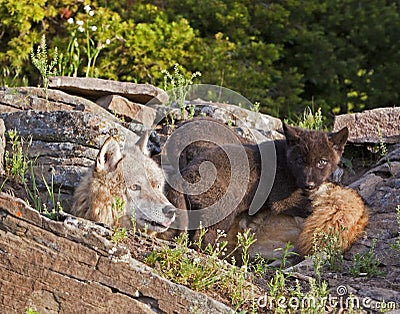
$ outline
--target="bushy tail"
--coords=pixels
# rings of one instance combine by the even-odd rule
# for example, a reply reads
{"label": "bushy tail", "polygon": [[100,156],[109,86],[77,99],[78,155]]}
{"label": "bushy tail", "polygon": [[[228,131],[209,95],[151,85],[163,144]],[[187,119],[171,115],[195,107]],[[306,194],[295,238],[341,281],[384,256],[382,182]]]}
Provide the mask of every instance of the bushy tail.
{"label": "bushy tail", "polygon": [[324,245],[318,235],[325,234],[338,234],[342,252],[349,248],[360,236],[363,232],[368,222],[368,211],[363,201],[356,191],[348,188],[341,187],[337,185],[329,184],[324,192],[315,196],[312,202],[313,210],[313,214],[305,220],[302,234],[301,232],[297,246],[299,253],[305,256],[313,253],[313,245],[316,241],[317,246]]}

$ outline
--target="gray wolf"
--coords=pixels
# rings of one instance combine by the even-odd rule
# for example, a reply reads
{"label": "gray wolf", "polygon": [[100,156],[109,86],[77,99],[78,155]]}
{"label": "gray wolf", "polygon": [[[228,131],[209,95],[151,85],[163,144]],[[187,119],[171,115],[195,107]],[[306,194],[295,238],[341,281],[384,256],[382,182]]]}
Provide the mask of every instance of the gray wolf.
{"label": "gray wolf", "polygon": [[122,200],[124,205],[119,224],[125,227],[131,227],[131,218],[133,217],[137,224],[155,232],[165,232],[174,221],[176,209],[163,194],[164,186],[164,177],[161,169],[146,153],[147,134],[142,138],[123,155],[118,143],[113,137],[109,137],[104,143],[97,156],[94,167],[82,178],[74,193],[74,202],[71,214],[90,220],[103,223],[112,226],[116,224],[117,216],[115,205],[117,199]]}

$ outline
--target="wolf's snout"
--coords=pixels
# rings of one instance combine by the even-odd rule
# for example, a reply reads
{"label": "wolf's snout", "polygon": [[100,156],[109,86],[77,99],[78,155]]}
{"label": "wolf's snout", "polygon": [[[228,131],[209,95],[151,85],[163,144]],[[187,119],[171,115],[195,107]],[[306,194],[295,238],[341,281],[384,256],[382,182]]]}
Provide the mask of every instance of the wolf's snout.
{"label": "wolf's snout", "polygon": [[314,182],[306,182],[305,185],[305,189],[308,190],[312,190],[316,188],[316,183]]}
{"label": "wolf's snout", "polygon": [[174,206],[168,205],[164,207],[163,207],[162,211],[164,215],[168,218],[173,218],[176,211],[176,208]]}

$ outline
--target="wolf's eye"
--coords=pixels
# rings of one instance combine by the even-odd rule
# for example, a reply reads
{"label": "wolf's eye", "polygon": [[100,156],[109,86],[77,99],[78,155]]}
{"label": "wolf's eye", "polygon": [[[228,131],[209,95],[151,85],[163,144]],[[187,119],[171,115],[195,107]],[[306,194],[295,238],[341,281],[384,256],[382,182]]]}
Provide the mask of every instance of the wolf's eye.
{"label": "wolf's eye", "polygon": [[318,161],[318,168],[322,168],[321,169],[325,167],[327,163],[327,160],[323,159],[322,159]]}
{"label": "wolf's eye", "polygon": [[129,186],[129,189],[133,191],[139,191],[141,190],[141,186],[137,184],[132,184],[134,185]]}
{"label": "wolf's eye", "polygon": [[305,162],[304,158],[300,157],[296,159],[296,163],[299,165],[303,165]]}

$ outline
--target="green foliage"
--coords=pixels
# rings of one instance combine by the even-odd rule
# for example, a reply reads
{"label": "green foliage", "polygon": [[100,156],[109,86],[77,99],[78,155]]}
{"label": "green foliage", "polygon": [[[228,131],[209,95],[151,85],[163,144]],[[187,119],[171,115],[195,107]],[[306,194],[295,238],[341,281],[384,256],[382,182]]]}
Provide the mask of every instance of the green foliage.
{"label": "green foliage", "polygon": [[377,126],[379,141],[379,145],[378,149],[380,156],[380,157],[384,158],[389,168],[389,171],[393,177],[394,175],[392,168],[391,161],[390,161],[386,144],[383,139],[382,133],[380,127],[378,123]]}
{"label": "green foliage", "polygon": [[350,273],[354,276],[366,275],[372,277],[382,275],[382,273],[379,269],[380,262],[375,253],[375,249],[377,241],[378,240],[374,239],[371,247],[366,251],[362,253],[356,253],[353,257],[353,264],[350,269]]}
{"label": "green foliage", "polygon": [[33,167],[35,161],[29,160],[30,176],[30,185],[28,182],[24,182],[24,186],[27,193],[34,207],[38,212],[42,213],[52,220],[57,220],[59,212],[62,212],[63,210],[60,197],[60,188],[56,194],[54,188],[54,171],[51,172],[51,180],[49,184],[43,175],[42,176],[43,184],[45,185],[46,189],[45,199],[42,198],[42,194],[39,189]]}
{"label": "green foliage", "polygon": [[109,47],[111,43],[116,41],[120,32],[110,23],[120,23],[120,19],[119,15],[105,8],[93,8],[89,5],[85,5],[83,8],[67,19],[66,27],[66,31],[69,41],[64,53],[60,53],[60,61],[58,65],[61,75],[74,76],[83,75],[87,77],[98,77],[101,71],[96,66],[97,60],[102,50]]}
{"label": "green foliage", "polygon": [[[181,112],[181,116],[182,120],[185,119],[186,113],[186,104],[185,102],[187,93],[189,92],[189,86],[193,84],[193,80],[197,77],[201,76],[200,72],[191,73],[190,78],[186,78],[184,74],[181,71],[179,64],[176,63],[174,66],[174,70],[172,74],[167,70],[161,70],[164,75],[164,84],[163,89],[169,92],[169,101],[167,105],[170,108],[175,102],[179,107]],[[188,119],[194,118],[195,105],[188,105],[189,113]],[[174,125],[174,122],[172,114],[167,112],[166,115],[167,120],[170,120],[170,124]]]}
{"label": "green foliage", "polygon": [[379,106],[399,105],[400,75],[397,70],[400,60],[400,39],[398,35],[400,24],[400,13],[397,2],[382,0],[363,3],[355,0],[317,2],[309,0],[299,2],[288,0],[264,2],[244,0],[209,0],[198,2],[192,0],[103,2],[84,2],[71,0],[45,1],[12,0],[0,2],[1,31],[0,64],[6,77],[2,78],[2,84],[12,86],[22,83],[26,77],[31,85],[37,83],[38,77],[29,61],[29,55],[35,45],[45,33],[51,56],[57,46],[59,54],[58,72],[63,75],[99,77],[109,79],[163,85],[162,69],[169,69],[179,62],[185,74],[190,71],[201,71],[203,83],[221,85],[239,92],[251,101],[260,101],[260,110],[284,118],[290,118],[300,113],[313,98],[324,116],[372,108]]}
{"label": "green foliage", "polygon": [[[120,224],[120,220],[123,215],[125,207],[125,200],[118,197],[115,197],[112,205],[112,209],[115,213],[116,220],[113,229],[113,233],[111,237],[111,238],[114,243],[118,243],[124,240],[128,235],[127,229],[125,227],[121,227]],[[133,226],[136,227],[136,224],[132,218],[132,220]]]}
{"label": "green foliage", "polygon": [[26,173],[29,167],[30,162],[28,158],[25,154],[23,150],[24,146],[24,139],[18,135],[17,131],[15,130],[8,130],[6,134],[8,136],[11,147],[11,157],[8,149],[5,153],[5,169],[6,177],[14,180],[19,183],[26,183]]}
{"label": "green foliage", "polygon": [[[164,277],[176,283],[183,284],[196,291],[212,290],[213,289],[217,291],[223,290],[230,294],[232,304],[237,310],[245,303],[255,298],[246,288],[246,280],[251,280],[251,274],[247,272],[248,264],[244,263],[241,268],[234,267],[235,261],[232,256],[232,265],[227,262],[233,252],[242,248],[243,255],[247,254],[249,247],[254,241],[254,235],[251,235],[248,231],[243,234],[238,234],[238,242],[236,248],[228,254],[226,248],[227,242],[223,240],[227,235],[218,229],[216,241],[203,246],[203,240],[207,230],[200,228],[198,240],[193,243],[189,242],[188,233],[182,233],[176,240],[176,246],[172,248],[167,245],[159,251],[153,251],[146,259],[146,263],[155,267],[158,272]],[[193,246],[198,247],[198,254],[189,248]],[[249,256],[242,257],[243,262],[248,262]]]}
{"label": "green foliage", "polygon": [[287,120],[284,122],[287,122],[293,125],[299,126],[299,127],[308,129],[317,130],[323,130],[325,129],[324,122],[325,118],[322,114],[321,109],[319,107],[317,111],[313,111],[310,107],[306,107],[301,115],[298,117],[296,122],[291,122]]}
{"label": "green foliage", "polygon": [[278,248],[274,250],[277,251],[283,251],[283,253],[282,257],[280,261],[280,268],[282,269],[286,267],[287,267],[288,258],[292,257],[290,256],[295,256],[299,254],[297,253],[293,250],[294,246],[290,241],[288,241],[285,246],[284,248]]}
{"label": "green foliage", "polygon": [[21,69],[17,69],[19,68],[5,66],[5,67],[2,68],[2,75],[0,75],[0,86],[10,87],[23,86],[27,86],[28,84],[28,79],[25,75],[21,75]]}
{"label": "green foliage", "polygon": [[[341,235],[346,229],[345,227],[341,226],[339,231],[333,231],[332,227],[328,233],[321,231],[315,233],[314,236],[313,250],[314,252],[313,258],[316,271],[318,278],[318,273],[319,269],[323,266],[327,266],[328,269],[336,272],[341,270],[343,265],[342,241],[345,241]],[[319,262],[318,259],[322,259]]]}
{"label": "green foliage", "polygon": [[[35,161],[30,159],[24,151],[24,146],[30,147],[30,141],[26,142],[24,138],[19,136],[16,130],[8,130],[7,133],[11,147],[11,157],[8,149],[5,153],[5,166],[6,178],[1,187],[2,189],[6,181],[10,179],[24,186],[26,192],[35,209],[41,213],[43,213],[52,219],[57,219],[59,211],[62,211],[62,207],[60,197],[60,188],[57,194],[54,189],[54,174],[52,170],[51,175],[51,179],[50,183],[47,182],[43,175],[42,176],[43,183],[46,189],[46,198],[43,200],[36,181],[34,170],[34,165]],[[27,176],[28,168],[30,171],[30,185],[28,182]]]}
{"label": "green foliage", "polygon": [[35,308],[29,307],[28,307],[25,312],[27,314],[39,314],[39,312],[34,309]]}
{"label": "green foliage", "polygon": [[37,68],[41,75],[45,91],[47,96],[48,82],[48,77],[52,75],[56,75],[53,69],[57,63],[58,57],[57,50],[57,46],[55,49],[53,59],[49,64],[47,48],[46,43],[46,38],[44,34],[37,49],[36,54],[33,49],[31,52],[31,59],[33,64]]}
{"label": "green foliage", "polygon": [[[325,307],[329,290],[326,280],[320,283],[311,277],[309,281],[310,286],[310,290],[306,292],[302,291],[299,281],[296,279],[296,287],[292,287],[288,286],[286,279],[291,274],[287,275],[281,269],[277,269],[274,275],[267,284],[268,290],[268,302],[266,305],[268,310],[272,311],[272,313],[321,313]],[[301,302],[295,303],[289,301],[293,298],[297,300],[301,300]]]}

